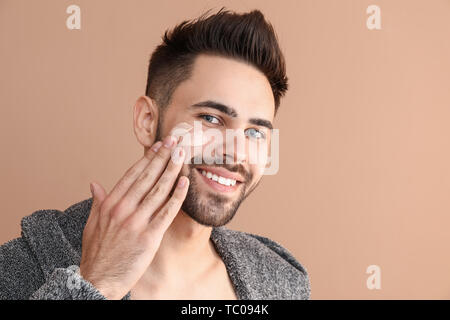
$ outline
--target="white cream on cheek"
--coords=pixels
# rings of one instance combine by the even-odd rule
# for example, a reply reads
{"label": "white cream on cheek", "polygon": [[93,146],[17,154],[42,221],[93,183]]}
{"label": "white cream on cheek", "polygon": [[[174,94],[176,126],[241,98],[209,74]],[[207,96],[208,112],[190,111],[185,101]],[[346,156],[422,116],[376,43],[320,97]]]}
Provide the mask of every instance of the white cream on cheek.
{"label": "white cream on cheek", "polygon": [[211,137],[208,137],[208,135],[203,133],[203,131],[199,132],[194,132],[194,126],[186,122],[181,122],[174,127],[169,133],[179,140],[182,136],[182,140],[178,143],[177,148],[183,148],[186,154],[185,163],[191,159],[193,154],[200,152],[201,156],[203,153],[203,148],[198,148],[207,145],[212,141]]}
{"label": "white cream on cheek", "polygon": [[191,147],[202,146],[209,142],[208,136],[204,134],[194,134],[193,129],[195,128],[188,123],[184,122],[178,124],[171,130],[170,134],[174,136],[178,139],[181,137],[183,137],[182,141],[177,145],[183,147]]}

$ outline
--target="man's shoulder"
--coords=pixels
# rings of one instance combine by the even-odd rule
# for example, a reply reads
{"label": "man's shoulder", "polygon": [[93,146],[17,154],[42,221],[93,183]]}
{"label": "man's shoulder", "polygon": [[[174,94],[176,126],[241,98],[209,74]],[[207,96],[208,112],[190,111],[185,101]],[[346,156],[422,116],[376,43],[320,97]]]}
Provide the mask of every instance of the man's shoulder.
{"label": "man's shoulder", "polygon": [[48,209],[37,210],[21,219],[21,236],[5,243],[0,246],[0,299],[26,299],[45,282],[48,275],[57,267],[64,267],[76,264],[79,258],[76,249],[72,244],[81,247],[80,235],[82,234],[82,227],[85,216],[89,214],[92,198],[70,205],[66,210]]}
{"label": "man's shoulder", "polygon": [[7,299],[22,299],[38,288],[43,277],[42,271],[39,267],[38,261],[25,240],[21,237],[15,238],[5,243],[0,246],[0,300]]}
{"label": "man's shoulder", "polygon": [[76,245],[80,245],[78,241],[81,235],[88,217],[92,203],[92,198],[88,198],[69,205],[65,210],[53,209],[43,209],[35,211],[31,214],[22,218],[21,222],[22,236],[28,235],[31,241],[38,239],[47,234],[51,231],[57,231],[54,229],[60,229],[65,235],[70,242]]}
{"label": "man's shoulder", "polygon": [[74,221],[78,221],[82,223],[87,219],[92,203],[92,198],[88,198],[77,202],[72,204],[63,210],[55,209],[43,209],[37,210],[21,219],[21,224],[22,230],[28,226],[33,225],[33,226],[38,225],[51,223],[58,222],[62,222],[67,219]]}
{"label": "man's shoulder", "polygon": [[[275,297],[281,299],[309,299],[310,293],[310,287],[309,276],[306,268],[291,252],[279,243],[265,236],[243,231],[233,230],[223,226],[218,228],[214,228],[214,235],[216,244],[226,246],[228,248],[219,248],[223,255],[230,254],[240,269],[239,271],[250,283],[250,287],[265,287],[268,297]],[[267,297],[261,296],[262,300]]]}
{"label": "man's shoulder", "polygon": [[237,245],[244,251],[253,253],[253,255],[259,255],[263,257],[272,258],[277,262],[287,262],[302,273],[307,274],[306,268],[295,258],[291,252],[279,243],[265,236],[260,235],[248,232],[230,229],[225,227],[220,228],[220,233],[227,236],[228,240],[235,243]]}

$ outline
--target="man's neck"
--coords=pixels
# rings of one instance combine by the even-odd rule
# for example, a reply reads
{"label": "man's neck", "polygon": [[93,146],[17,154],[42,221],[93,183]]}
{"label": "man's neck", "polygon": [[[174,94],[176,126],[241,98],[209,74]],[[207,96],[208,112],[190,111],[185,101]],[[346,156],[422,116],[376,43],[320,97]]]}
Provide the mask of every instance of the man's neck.
{"label": "man's neck", "polygon": [[194,279],[200,274],[210,267],[220,258],[216,251],[212,242],[210,239],[212,228],[199,224],[186,214],[181,209],[165,233],[160,246],[153,260],[148,269],[142,278],[143,282],[155,282],[156,279],[161,282],[172,281],[175,279],[183,279],[189,282],[189,278]]}

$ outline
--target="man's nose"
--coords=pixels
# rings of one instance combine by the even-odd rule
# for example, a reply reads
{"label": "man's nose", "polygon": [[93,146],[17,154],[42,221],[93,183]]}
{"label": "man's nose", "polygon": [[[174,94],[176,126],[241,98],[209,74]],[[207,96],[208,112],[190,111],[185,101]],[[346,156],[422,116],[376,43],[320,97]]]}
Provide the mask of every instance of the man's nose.
{"label": "man's nose", "polygon": [[224,151],[224,157],[226,157],[226,161],[230,161],[234,164],[242,164],[247,162],[247,152],[246,137],[244,131],[240,129],[228,131],[226,135],[225,144],[223,149]]}

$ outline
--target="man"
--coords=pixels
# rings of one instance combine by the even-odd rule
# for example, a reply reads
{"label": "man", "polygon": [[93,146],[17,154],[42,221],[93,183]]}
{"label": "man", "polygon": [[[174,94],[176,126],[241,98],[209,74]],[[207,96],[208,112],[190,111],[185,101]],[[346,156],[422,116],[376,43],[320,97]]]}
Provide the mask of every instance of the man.
{"label": "man", "polygon": [[[76,203],[63,212],[56,210],[40,210],[22,220],[22,236],[0,247],[0,298],[5,299],[310,299],[309,277],[304,267],[282,246],[265,237],[229,229],[224,226],[233,218],[242,201],[255,189],[263,175],[263,164],[250,161],[250,146],[254,144],[270,144],[272,123],[282,97],[287,89],[284,59],[272,27],[257,10],[242,15],[221,9],[218,13],[182,23],[164,35],[162,44],[157,47],[150,59],[146,95],[138,98],[134,108],[134,131],[139,143],[144,146],[144,156],[131,167],[108,194],[99,183],[91,183],[92,198]],[[200,143],[190,140],[190,130],[200,123],[202,132],[213,130],[226,136],[227,129],[236,133],[232,138],[244,143],[245,149],[224,147],[230,139],[201,139]],[[206,146],[212,150],[209,157],[203,157]],[[179,134],[180,127],[185,129],[185,134]]]}

